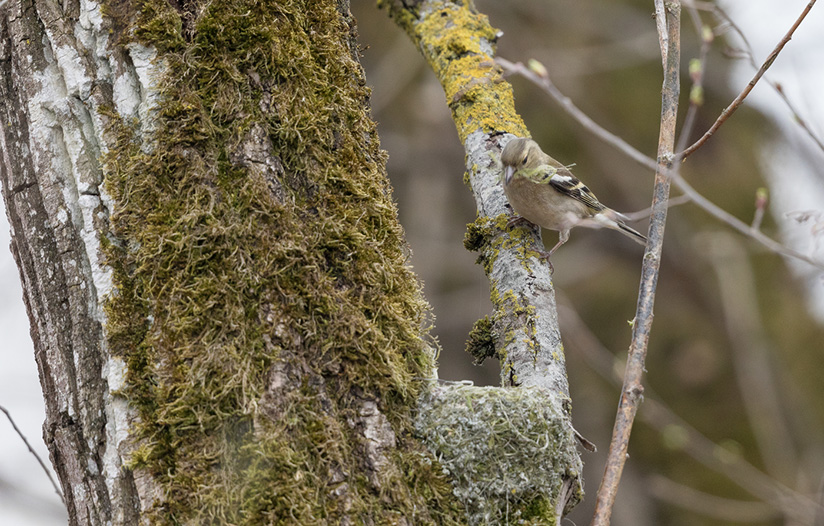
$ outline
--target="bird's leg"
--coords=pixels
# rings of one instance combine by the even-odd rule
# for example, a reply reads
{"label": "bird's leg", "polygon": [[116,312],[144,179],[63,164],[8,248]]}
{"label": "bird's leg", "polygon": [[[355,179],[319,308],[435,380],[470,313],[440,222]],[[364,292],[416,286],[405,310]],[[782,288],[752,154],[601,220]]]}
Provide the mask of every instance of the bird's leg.
{"label": "bird's leg", "polygon": [[546,260],[549,265],[551,273],[554,273],[554,267],[550,259],[553,253],[562,245],[568,241],[570,232],[568,229],[560,232],[559,235],[559,240],[553,248],[547,252],[540,252],[540,257]]}
{"label": "bird's leg", "polygon": [[559,232],[559,240],[556,244],[548,253],[547,258],[551,256],[559,247],[568,241],[570,233],[570,229],[566,229]]}

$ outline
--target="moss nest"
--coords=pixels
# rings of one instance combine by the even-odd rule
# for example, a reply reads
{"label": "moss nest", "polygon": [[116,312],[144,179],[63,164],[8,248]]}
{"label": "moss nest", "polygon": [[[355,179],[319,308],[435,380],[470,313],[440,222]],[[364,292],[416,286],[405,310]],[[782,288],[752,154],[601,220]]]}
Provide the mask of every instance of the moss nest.
{"label": "moss nest", "polygon": [[[335,523],[353,515],[380,525],[413,516],[418,524],[453,524],[463,521],[463,511],[448,496],[450,488],[435,461],[413,440],[411,415],[424,378],[431,376],[434,353],[424,325],[427,308],[411,270],[374,125],[367,111],[369,92],[354,53],[354,22],[339,12],[335,2],[229,0],[186,4],[178,10],[159,0],[105,6],[118,25],[119,45],[136,42],[157,49],[164,73],[150,137],[112,113],[111,130],[118,143],[107,155],[105,185],[114,205],[105,253],[114,271],[116,290],[106,305],[109,348],[127,363],[126,397],[141,417],[132,430],[137,443],[129,468],[150,473],[161,496],[146,520],[154,524],[226,524]],[[387,416],[391,443],[379,458],[392,466],[377,471],[361,462],[370,445],[358,426],[369,425],[374,416],[363,412],[369,403]],[[281,397],[266,396],[282,386]]]}
{"label": "moss nest", "polygon": [[[426,396],[416,423],[416,429],[428,447],[437,457],[454,482],[454,493],[466,507],[470,524],[555,524],[559,512],[550,503],[564,501],[558,495],[572,484],[570,500],[566,504],[567,511],[583,497],[580,479],[581,464],[575,449],[575,438],[566,415],[556,412],[553,397],[536,387],[500,388],[463,385],[439,385]],[[577,470],[569,471],[564,466],[578,466]]]}

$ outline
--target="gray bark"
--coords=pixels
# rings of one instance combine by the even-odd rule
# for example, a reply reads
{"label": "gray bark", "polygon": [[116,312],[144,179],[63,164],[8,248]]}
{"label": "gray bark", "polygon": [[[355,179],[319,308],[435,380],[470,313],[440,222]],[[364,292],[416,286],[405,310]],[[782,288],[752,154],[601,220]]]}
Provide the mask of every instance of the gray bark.
{"label": "gray bark", "polygon": [[32,2],[24,0],[8,3],[0,9],[0,149],[0,177],[13,237],[11,248],[20,270],[46,407],[44,437],[63,488],[72,524],[129,523],[135,514],[136,487],[129,472],[122,470],[117,425],[128,419],[124,404],[111,391],[111,377],[117,377],[119,367],[106,352],[101,301],[111,287],[110,271],[100,262],[100,226],[108,221],[109,210],[101,190],[102,174],[98,158],[108,146],[101,106],[116,107],[115,96],[130,101],[139,100],[139,85],[133,59],[110,48],[98,5],[94,2],[73,2],[63,5],[52,1]]}

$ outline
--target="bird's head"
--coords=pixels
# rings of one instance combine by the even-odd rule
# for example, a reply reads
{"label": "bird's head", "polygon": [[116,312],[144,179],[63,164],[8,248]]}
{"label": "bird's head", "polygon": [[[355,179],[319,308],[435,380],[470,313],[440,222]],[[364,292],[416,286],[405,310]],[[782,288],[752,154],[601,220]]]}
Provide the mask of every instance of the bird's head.
{"label": "bird's head", "polygon": [[542,152],[538,144],[533,140],[526,138],[516,138],[508,142],[502,151],[501,160],[504,167],[504,180],[506,185],[510,183],[516,171],[528,169],[539,166],[541,163]]}

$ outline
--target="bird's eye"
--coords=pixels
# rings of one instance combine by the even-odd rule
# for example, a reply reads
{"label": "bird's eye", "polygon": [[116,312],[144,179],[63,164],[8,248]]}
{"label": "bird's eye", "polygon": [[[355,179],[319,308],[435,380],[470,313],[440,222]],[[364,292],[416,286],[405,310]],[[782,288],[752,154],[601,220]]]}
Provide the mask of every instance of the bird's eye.
{"label": "bird's eye", "polygon": [[526,164],[528,159],[528,155],[523,158],[522,165],[525,165]]}

